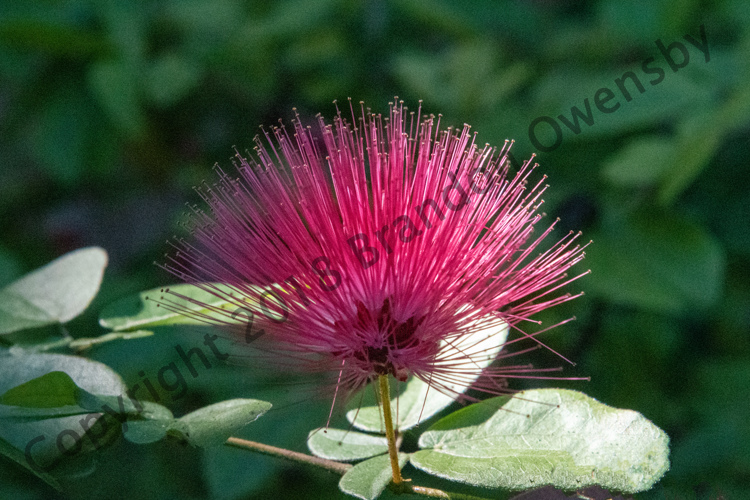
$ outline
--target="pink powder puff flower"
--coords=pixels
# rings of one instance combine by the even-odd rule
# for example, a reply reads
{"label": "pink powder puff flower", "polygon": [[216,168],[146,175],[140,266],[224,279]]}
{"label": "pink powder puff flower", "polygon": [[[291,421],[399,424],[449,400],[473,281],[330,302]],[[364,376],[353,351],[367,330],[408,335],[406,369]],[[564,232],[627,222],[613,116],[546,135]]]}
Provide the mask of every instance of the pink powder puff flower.
{"label": "pink powder puff flower", "polygon": [[282,352],[288,366],[302,371],[330,371],[338,388],[351,392],[388,373],[404,382],[411,374],[450,396],[456,383],[493,393],[503,392],[501,381],[507,377],[535,377],[529,366],[489,366],[482,356],[497,354],[498,348],[467,345],[467,338],[480,331],[504,336],[508,327],[519,333],[515,340],[532,339],[537,347],[542,343],[521,328],[537,312],[576,297],[559,290],[583,274],[570,278],[566,271],[585,256],[572,231],[545,251],[534,252],[556,223],[534,235],[545,178],[529,185],[533,157],[514,175],[509,173],[508,140],[499,151],[487,145],[479,148],[469,127],[440,129],[440,118],[409,112],[402,102],[391,103],[388,118],[364,110],[349,123],[339,111],[331,125],[318,115],[316,128],[305,126],[297,115],[291,132],[280,125],[256,140],[255,155],[235,156],[238,178],[217,167],[218,183],[197,188],[209,211],[192,206],[188,224],[193,240],[174,240],[175,251],[163,268],[230,303],[226,309],[177,295],[209,312],[200,313],[169,299],[167,305],[192,316],[234,331],[236,339],[249,329],[238,322],[237,310],[265,319],[263,342],[253,345],[276,360]]}

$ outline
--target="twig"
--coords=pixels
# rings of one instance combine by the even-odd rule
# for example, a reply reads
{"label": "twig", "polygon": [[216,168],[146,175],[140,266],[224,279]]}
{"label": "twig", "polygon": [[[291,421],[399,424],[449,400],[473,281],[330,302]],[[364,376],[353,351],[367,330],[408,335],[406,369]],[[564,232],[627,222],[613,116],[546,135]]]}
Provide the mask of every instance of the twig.
{"label": "twig", "polygon": [[282,458],[299,463],[307,464],[319,467],[338,474],[343,475],[353,467],[353,465],[325,459],[265,444],[233,437],[230,437],[226,443],[229,446],[251,450],[267,455]]}
{"label": "twig", "polygon": [[[353,465],[325,459],[265,444],[233,437],[229,437],[225,445],[257,452],[266,455],[281,458],[298,463],[306,464],[319,467],[342,476],[352,469]],[[455,493],[449,493],[438,489],[414,485],[407,481],[403,481],[397,488],[397,493],[410,494],[434,498],[461,500],[489,500],[481,497]]]}

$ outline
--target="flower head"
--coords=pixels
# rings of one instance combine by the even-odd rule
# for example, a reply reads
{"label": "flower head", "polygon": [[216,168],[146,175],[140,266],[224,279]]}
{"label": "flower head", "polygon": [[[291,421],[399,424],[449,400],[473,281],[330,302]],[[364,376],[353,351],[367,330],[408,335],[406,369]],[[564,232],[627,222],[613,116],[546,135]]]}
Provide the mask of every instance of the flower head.
{"label": "flower head", "polygon": [[[538,248],[556,224],[537,231],[544,178],[533,184],[528,181],[536,165],[529,159],[515,175],[510,173],[508,140],[499,150],[477,144],[468,124],[461,129],[440,129],[440,118],[410,112],[400,102],[392,103],[387,118],[363,109],[349,121],[339,112],[330,125],[318,115],[316,127],[306,126],[297,115],[291,130],[277,126],[256,140],[255,155],[235,155],[238,176],[216,167],[218,182],[197,189],[209,210],[192,207],[188,225],[193,239],[174,241],[177,252],[168,259],[165,269],[242,309],[269,319],[270,328],[264,337],[266,349],[285,353],[296,368],[335,373],[338,388],[357,389],[379,375],[390,374],[403,381],[412,374],[446,393],[454,382],[473,381],[483,372],[487,381],[480,388],[491,391],[496,379],[529,367],[490,367],[481,357],[498,351],[465,342],[476,332],[499,332],[510,326],[523,338],[536,339],[535,334],[523,333],[523,324],[539,311],[573,298],[558,291],[570,280],[566,271],[583,258],[582,248],[574,243],[578,235],[571,233],[540,253]],[[195,316],[243,332],[231,310],[203,304],[211,313],[191,313]]]}

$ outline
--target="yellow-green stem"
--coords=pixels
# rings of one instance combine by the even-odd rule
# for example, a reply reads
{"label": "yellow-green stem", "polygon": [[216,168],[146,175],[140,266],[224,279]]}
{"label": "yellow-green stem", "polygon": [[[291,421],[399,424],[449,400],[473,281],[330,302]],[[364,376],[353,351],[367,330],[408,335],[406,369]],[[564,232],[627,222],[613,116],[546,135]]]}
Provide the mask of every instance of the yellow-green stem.
{"label": "yellow-green stem", "polygon": [[382,405],[385,427],[393,478],[393,482],[396,487],[401,487],[403,480],[401,475],[398,457],[398,452],[392,418],[390,399],[389,381],[387,375],[380,375],[379,380],[380,394]]}

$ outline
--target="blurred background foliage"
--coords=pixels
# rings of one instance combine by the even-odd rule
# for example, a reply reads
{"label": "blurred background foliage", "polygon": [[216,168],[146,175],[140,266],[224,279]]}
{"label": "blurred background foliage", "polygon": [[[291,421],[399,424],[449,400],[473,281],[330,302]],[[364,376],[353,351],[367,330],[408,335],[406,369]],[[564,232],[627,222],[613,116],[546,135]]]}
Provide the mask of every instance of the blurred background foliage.
{"label": "blurred background foliage", "polygon": [[[544,321],[578,317],[544,339],[579,364],[564,373],[592,377],[590,382],[565,383],[610,405],[638,410],[668,432],[672,440],[672,469],[654,490],[637,498],[741,498],[750,496],[750,388],[750,168],[750,4],[741,0],[633,1],[387,1],[299,0],[278,2],[174,0],[41,1],[0,3],[0,286],[72,249],[94,244],[105,247],[111,258],[102,291],[87,313],[67,326],[73,337],[100,335],[96,319],[102,306],[122,296],[173,281],[152,263],[162,258],[185,201],[198,201],[190,186],[211,179],[214,161],[228,167],[233,148],[250,148],[258,125],[291,119],[294,106],[307,121],[319,112],[330,117],[347,96],[383,113],[396,94],[414,110],[422,98],[425,113],[442,113],[442,124],[472,124],[483,144],[515,137],[514,155],[520,161],[534,153],[528,127],[538,116],[567,116],[588,97],[595,121],[575,134],[562,125],[562,145],[537,157],[549,179],[545,212],[561,219],[561,232],[577,228],[594,241],[584,262],[593,272],[570,288],[587,295],[544,315]],[[160,443],[149,448],[121,445],[94,475],[81,480],[72,496],[134,498],[269,498],[331,498],[336,495],[336,478],[228,448],[201,452]],[[189,397],[168,404],[176,414],[231,396],[252,397],[274,401],[279,418],[263,417],[246,435],[303,450],[307,430],[324,422],[329,400],[275,386],[251,388],[252,376],[236,367],[216,367],[191,382]],[[153,337],[95,347],[86,354],[111,365],[131,384],[175,358],[174,345],[200,344],[200,339],[178,329],[167,329]],[[47,487],[5,459],[0,472],[0,497],[52,498]],[[654,41],[681,42],[689,50],[689,64],[673,73]],[[645,91],[623,100],[614,80],[631,70],[644,82]],[[594,107],[594,93],[603,86],[613,90],[622,107],[607,116]],[[665,72],[664,80],[653,86],[640,66],[650,56]],[[699,39],[704,25],[711,61],[683,37]],[[559,362],[548,353],[533,361],[542,367]],[[539,126],[539,140],[549,146],[553,137]],[[289,405],[277,403],[282,392]]]}

